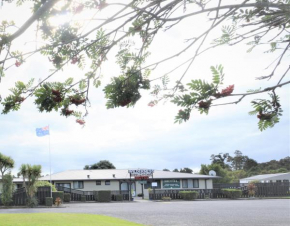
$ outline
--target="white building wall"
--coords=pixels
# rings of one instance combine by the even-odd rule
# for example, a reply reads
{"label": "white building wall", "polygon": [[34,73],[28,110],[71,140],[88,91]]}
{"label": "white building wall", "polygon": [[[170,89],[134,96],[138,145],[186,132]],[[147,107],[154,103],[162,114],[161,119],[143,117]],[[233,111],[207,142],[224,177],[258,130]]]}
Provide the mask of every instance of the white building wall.
{"label": "white building wall", "polygon": [[287,180],[290,181],[290,173],[289,173],[282,175],[278,176],[270,177],[265,180],[270,180],[268,181],[272,180],[274,182],[278,181],[276,180],[281,180],[283,183],[283,180]]}
{"label": "white building wall", "polygon": [[101,185],[96,185],[96,181],[84,181],[84,188],[79,190],[87,191],[102,190],[119,190],[119,181],[112,181],[111,179],[110,184],[111,185],[105,185],[105,181],[101,181]]}
{"label": "white building wall", "polygon": [[213,189],[213,180],[211,179],[209,180],[207,180],[207,189]]}
{"label": "white building wall", "polygon": [[137,180],[136,183],[136,197],[138,194],[142,194],[142,184],[140,184]]}
{"label": "white building wall", "polygon": [[[101,181],[101,185],[96,185],[96,180],[91,180],[93,181],[83,181],[84,187],[83,189],[75,188],[73,186],[73,181],[55,181],[54,184],[65,183],[69,183],[71,185],[71,189],[75,189],[84,191],[105,190],[119,190],[119,181],[111,180],[110,181],[110,185],[105,185],[105,180],[103,180]],[[81,181],[80,179],[79,181]]]}

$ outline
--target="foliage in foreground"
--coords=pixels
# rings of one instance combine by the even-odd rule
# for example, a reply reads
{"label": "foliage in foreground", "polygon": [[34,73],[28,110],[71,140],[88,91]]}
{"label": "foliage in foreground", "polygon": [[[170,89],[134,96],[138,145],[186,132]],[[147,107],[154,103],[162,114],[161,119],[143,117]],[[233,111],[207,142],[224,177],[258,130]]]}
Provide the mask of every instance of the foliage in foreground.
{"label": "foliage in foreground", "polygon": [[[117,4],[105,0],[61,1],[54,0],[48,1],[5,1],[3,11],[7,4],[26,5],[32,7],[32,17],[21,26],[12,21],[0,21],[0,81],[5,79],[5,75],[12,66],[18,68],[29,62],[31,55],[38,54],[45,56],[52,66],[52,71],[38,82],[32,77],[28,82],[18,81],[7,96],[1,100],[3,114],[19,110],[23,102],[29,98],[33,97],[37,108],[41,112],[58,111],[62,116],[69,117],[74,116],[80,125],[84,125],[90,103],[89,93],[90,89],[100,87],[102,78],[102,66],[108,59],[110,53],[116,51],[115,60],[120,68],[120,74],[114,76],[109,83],[105,85],[103,90],[107,101],[106,108],[127,107],[133,107],[141,97],[141,90],[150,90],[153,99],[148,105],[152,107],[164,100],[169,100],[181,108],[174,120],[179,123],[188,121],[193,110],[208,114],[211,108],[215,106],[240,103],[246,96],[253,96],[263,93],[268,93],[270,98],[256,99],[252,100],[253,110],[249,113],[258,117],[258,126],[261,131],[274,126],[278,121],[283,111],[277,93],[278,88],[288,85],[290,81],[286,79],[290,68],[284,59],[289,51],[289,16],[290,8],[289,0],[275,0],[235,1],[234,5],[226,1],[199,1],[183,0],[149,1],[135,0],[131,2],[118,3],[118,9],[114,12],[109,10]],[[236,45],[240,43],[247,44],[250,52],[257,47],[262,48],[265,53],[277,52],[278,56],[269,67],[272,73],[256,78],[260,80],[271,80],[275,82],[263,89],[258,86],[242,93],[234,93],[234,88],[240,84],[227,84],[223,86],[224,71],[222,64],[211,68],[213,78],[211,82],[195,78],[185,86],[182,82],[198,56],[211,49],[223,45]],[[204,15],[208,22],[200,33],[186,39],[186,47],[171,55],[150,64],[146,63],[150,58],[150,47],[160,33],[182,25],[189,18],[193,20],[200,15]],[[30,27],[34,28],[37,45],[37,49],[30,44],[27,52],[17,47],[14,43],[19,39],[27,45],[27,40],[21,40],[21,36]],[[56,76],[68,66],[76,67],[84,71],[81,78],[76,81],[74,76],[68,76],[65,81],[60,82]],[[157,66],[168,61],[173,62],[171,68],[163,74],[152,77]],[[193,53],[190,58],[179,64],[175,64],[174,59],[188,51]],[[53,24],[53,20],[64,14],[70,17],[69,22],[58,25]],[[170,83],[170,75],[176,73],[177,69],[184,70],[178,75],[179,79],[175,83]],[[217,29],[221,30],[221,35],[213,39],[209,45],[208,36]],[[79,15],[85,16],[91,14],[95,16],[78,22],[73,19]],[[106,19],[99,21],[98,17],[102,12],[106,12]],[[234,101],[228,101],[228,97],[239,98]]]}

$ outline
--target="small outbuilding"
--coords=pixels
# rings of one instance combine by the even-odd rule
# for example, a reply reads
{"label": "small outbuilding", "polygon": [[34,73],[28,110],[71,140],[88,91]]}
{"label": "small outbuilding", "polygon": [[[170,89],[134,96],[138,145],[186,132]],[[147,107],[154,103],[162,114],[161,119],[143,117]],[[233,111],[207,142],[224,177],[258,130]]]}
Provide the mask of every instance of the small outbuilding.
{"label": "small outbuilding", "polygon": [[248,183],[252,181],[258,181],[262,183],[268,183],[277,182],[275,183],[284,182],[289,182],[290,180],[290,172],[286,173],[270,174],[268,174],[258,175],[246,178],[240,179],[240,183]]}

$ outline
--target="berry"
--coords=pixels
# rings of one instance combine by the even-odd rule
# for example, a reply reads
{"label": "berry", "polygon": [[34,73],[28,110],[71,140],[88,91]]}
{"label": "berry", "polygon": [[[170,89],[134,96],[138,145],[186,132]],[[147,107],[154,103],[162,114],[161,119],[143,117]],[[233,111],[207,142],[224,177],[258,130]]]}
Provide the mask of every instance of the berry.
{"label": "berry", "polygon": [[69,101],[71,101],[71,103],[75,104],[77,106],[85,102],[85,99],[77,99],[73,98]]}
{"label": "berry", "polygon": [[79,13],[83,10],[84,6],[85,5],[80,4],[82,5],[80,5],[77,7],[73,9],[73,11],[75,14]]}
{"label": "berry", "polygon": [[131,100],[129,99],[125,100],[124,100],[120,102],[120,106],[124,107],[125,106],[131,103]]}
{"label": "berry", "polygon": [[234,89],[234,85],[232,85],[228,86],[225,90],[224,88],[221,93],[222,96],[226,96],[230,95],[233,91]]}
{"label": "berry", "polygon": [[22,63],[18,61],[16,61],[15,64],[16,67],[19,67]]}
{"label": "berry", "polygon": [[197,104],[199,104],[199,108],[209,109],[208,108],[210,107],[211,101],[210,99],[209,101],[203,102],[205,101],[201,101]]}
{"label": "berry", "polygon": [[80,59],[77,57],[73,57],[71,63],[71,64],[75,64],[79,62]]}
{"label": "berry", "polygon": [[85,123],[85,121],[80,119],[77,119],[76,122],[81,125],[84,125]]}

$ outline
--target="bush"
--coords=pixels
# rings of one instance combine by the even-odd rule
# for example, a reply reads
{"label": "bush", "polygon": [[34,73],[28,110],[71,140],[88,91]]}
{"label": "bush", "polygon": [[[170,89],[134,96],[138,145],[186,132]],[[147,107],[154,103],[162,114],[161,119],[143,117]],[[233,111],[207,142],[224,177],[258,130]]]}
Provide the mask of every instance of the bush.
{"label": "bush", "polygon": [[257,188],[255,184],[256,183],[250,182],[247,187],[248,191],[248,195],[253,196],[255,195]]}
{"label": "bush", "polygon": [[62,191],[58,191],[56,192],[52,192],[53,202],[54,204],[56,200],[56,198],[58,198],[59,197],[63,203],[64,197],[64,192]]}
{"label": "bush", "polygon": [[85,195],[81,195],[81,202],[86,202],[86,196]]}
{"label": "bush", "polygon": [[64,193],[64,202],[70,202],[71,200],[71,194],[69,193]]}
{"label": "bush", "polygon": [[61,204],[62,202],[62,199],[59,197],[58,196],[55,200],[55,204],[58,208]]}
{"label": "bush", "polygon": [[32,208],[38,205],[38,199],[35,197],[31,197],[27,199],[27,201],[26,205],[31,208]]}
{"label": "bush", "polygon": [[98,191],[93,191],[94,199],[96,201],[98,201]]}
{"label": "bush", "polygon": [[140,197],[143,197],[142,193],[140,193],[136,196]]}
{"label": "bush", "polygon": [[38,187],[36,188],[41,187],[52,187],[52,191],[55,192],[58,190],[55,188],[55,185],[53,185],[47,181],[38,181],[35,183],[35,187]]}
{"label": "bush", "polygon": [[53,198],[51,197],[46,197],[45,200],[45,206],[52,206],[53,204]]}
{"label": "bush", "polygon": [[199,193],[200,192],[194,191],[180,191],[179,193],[184,200],[192,200],[196,199]]}
{"label": "bush", "polygon": [[3,184],[1,185],[3,186],[2,189],[1,201],[3,205],[7,206],[9,205],[14,201],[12,200],[14,187],[13,182],[13,178],[11,174],[7,174],[3,176],[2,181]]}
{"label": "bush", "polygon": [[242,194],[242,191],[238,189],[221,189],[223,194],[227,196],[227,198],[234,199],[240,198]]}
{"label": "bush", "polygon": [[116,197],[116,201],[123,201],[123,195],[122,194],[118,194],[114,197]]}
{"label": "bush", "polygon": [[98,191],[97,196],[97,200],[100,202],[110,202],[111,200],[111,191],[101,190],[102,191]]}
{"label": "bush", "polygon": [[165,196],[163,196],[162,199],[164,201],[171,201],[171,197]]}

